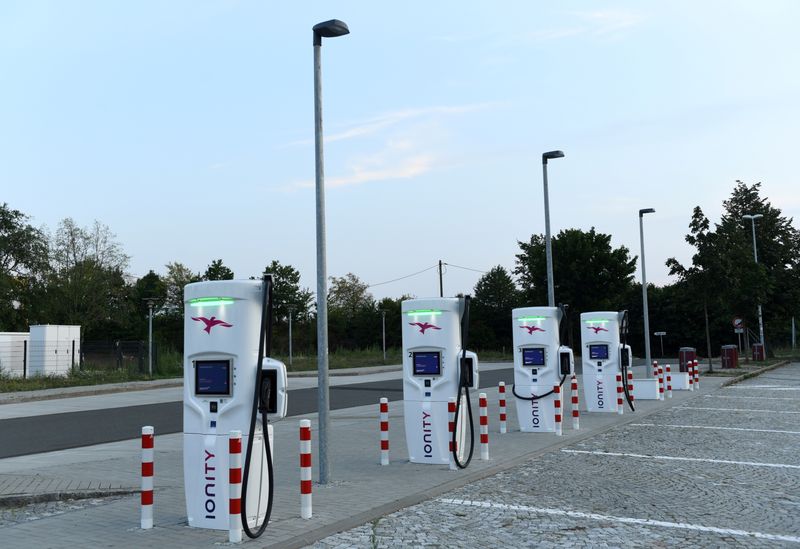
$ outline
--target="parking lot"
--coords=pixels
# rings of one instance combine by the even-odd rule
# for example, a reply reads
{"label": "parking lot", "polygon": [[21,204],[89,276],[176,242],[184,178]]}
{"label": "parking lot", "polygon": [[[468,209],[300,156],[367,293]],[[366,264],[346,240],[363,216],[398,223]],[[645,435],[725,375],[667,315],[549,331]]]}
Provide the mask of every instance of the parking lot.
{"label": "parking lot", "polygon": [[800,364],[795,363],[651,415],[638,422],[625,424],[535,458],[527,463],[316,543],[314,548],[379,547],[757,547],[799,546],[800,539]]}

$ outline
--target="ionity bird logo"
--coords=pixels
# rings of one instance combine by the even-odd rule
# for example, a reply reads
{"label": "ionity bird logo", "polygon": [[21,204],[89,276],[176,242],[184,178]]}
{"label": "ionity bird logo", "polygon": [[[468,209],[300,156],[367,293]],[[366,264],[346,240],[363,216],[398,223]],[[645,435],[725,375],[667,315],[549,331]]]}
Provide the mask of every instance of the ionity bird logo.
{"label": "ionity bird logo", "polygon": [[530,335],[531,335],[535,332],[545,332],[547,331],[537,326],[520,326],[520,328],[527,329],[529,334]]}
{"label": "ionity bird logo", "polygon": [[586,328],[594,330],[594,333],[597,334],[601,331],[608,331],[606,328],[600,327],[589,326]]}
{"label": "ionity bird logo", "polygon": [[420,331],[420,333],[424,334],[426,330],[431,329],[437,330],[441,330],[441,328],[432,324],[425,322],[424,323],[420,322],[415,322],[413,323],[409,323],[409,325],[415,326],[419,327]]}
{"label": "ionity bird logo", "polygon": [[204,331],[210,334],[212,328],[217,326],[226,327],[232,327],[233,325],[226,322],[222,320],[218,319],[213,315],[210,319],[203,317],[192,317],[192,320],[195,321],[203,322],[205,325]]}

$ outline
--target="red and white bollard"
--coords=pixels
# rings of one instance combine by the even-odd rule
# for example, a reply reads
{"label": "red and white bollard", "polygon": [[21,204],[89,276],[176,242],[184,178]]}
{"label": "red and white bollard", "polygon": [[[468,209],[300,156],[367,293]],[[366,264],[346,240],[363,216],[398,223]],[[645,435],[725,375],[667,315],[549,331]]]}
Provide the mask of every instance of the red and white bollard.
{"label": "red and white bollard", "polygon": [[561,389],[560,385],[555,385],[553,390],[554,396],[555,434],[558,436],[562,436],[562,417],[561,394],[560,395]]}
{"label": "red and white bollard", "polygon": [[309,520],[312,516],[312,467],[311,444],[311,421],[303,418],[300,422],[300,482],[301,504],[301,518]]}
{"label": "red and white bollard", "polygon": [[571,397],[572,425],[574,430],[578,430],[580,428],[579,424],[580,418],[579,405],[578,384],[576,375],[573,373],[571,376]]}
{"label": "red and white bollard", "polygon": [[153,528],[153,509],[154,469],[154,427],[150,426],[143,426],[141,433],[141,446],[142,450],[141,465],[141,529],[149,529]]}
{"label": "red and white bollard", "polygon": [[695,389],[699,390],[699,364],[697,360],[693,360],[694,380],[694,385]]}
{"label": "red and white bollard", "polygon": [[671,367],[668,363],[666,366],[666,374],[667,394],[667,398],[672,398],[671,372]]}
{"label": "red and white bollard", "polygon": [[654,360],[652,363],[653,372],[653,376],[656,377],[658,376],[658,362]]}
{"label": "red and white bollard", "polygon": [[450,470],[457,470],[457,466],[454,457],[454,453],[458,450],[454,440],[455,426],[456,398],[451,396],[448,400],[448,437],[449,459],[449,466]]}
{"label": "red and white bollard", "polygon": [[658,389],[659,395],[658,393],[659,400],[664,400],[665,397],[664,392],[664,374],[663,369],[660,365],[658,368]]}
{"label": "red and white bollard", "polygon": [[694,370],[693,361],[688,361],[687,365],[688,377],[689,387],[689,391],[694,391]]}
{"label": "red and white bollard", "polygon": [[507,426],[506,422],[507,418],[506,411],[506,401],[505,396],[506,392],[505,387],[505,382],[500,381],[499,384],[499,413],[500,433],[503,434],[507,433]]}
{"label": "red and white bollard", "polygon": [[633,374],[632,370],[628,369],[627,374],[627,381],[628,393],[632,402],[634,401],[634,381]]}
{"label": "red and white bollard", "polygon": [[616,374],[617,396],[617,408],[618,414],[622,415],[624,412],[624,391],[622,379],[622,374]]}
{"label": "red and white bollard", "polygon": [[242,431],[234,430],[229,432],[229,543],[240,543],[242,539],[241,506],[242,478]]}
{"label": "red and white bollard", "polygon": [[384,397],[379,400],[380,418],[380,464],[383,466],[389,465],[389,422],[388,399]]}
{"label": "red and white bollard", "polygon": [[479,393],[479,409],[480,431],[480,438],[481,460],[489,460],[489,446],[488,423],[488,401],[486,393]]}

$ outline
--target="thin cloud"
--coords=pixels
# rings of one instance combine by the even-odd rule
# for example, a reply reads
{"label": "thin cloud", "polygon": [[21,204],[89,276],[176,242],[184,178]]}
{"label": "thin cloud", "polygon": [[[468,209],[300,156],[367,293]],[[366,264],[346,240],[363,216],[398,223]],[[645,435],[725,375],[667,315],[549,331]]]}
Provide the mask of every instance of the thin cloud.
{"label": "thin cloud", "polygon": [[[414,145],[411,140],[396,140],[389,143],[383,150],[371,155],[362,156],[351,162],[345,174],[327,177],[325,183],[326,188],[337,188],[374,182],[412,178],[428,172],[434,167],[436,159],[433,154],[420,152]],[[314,182],[306,180],[289,185],[288,189],[309,188],[314,187]]]}
{"label": "thin cloud", "polygon": [[[475,104],[452,106],[437,106],[421,108],[413,108],[389,112],[356,124],[340,132],[324,136],[325,143],[340,141],[371,135],[405,122],[427,116],[457,115],[489,108],[496,105],[496,103],[479,103]],[[313,144],[313,140],[301,140],[290,143],[290,145],[306,145]]]}
{"label": "thin cloud", "polygon": [[622,10],[599,10],[587,12],[578,12],[574,14],[591,24],[590,32],[597,36],[615,34],[619,32],[639,25],[645,20],[644,16],[638,13]]}

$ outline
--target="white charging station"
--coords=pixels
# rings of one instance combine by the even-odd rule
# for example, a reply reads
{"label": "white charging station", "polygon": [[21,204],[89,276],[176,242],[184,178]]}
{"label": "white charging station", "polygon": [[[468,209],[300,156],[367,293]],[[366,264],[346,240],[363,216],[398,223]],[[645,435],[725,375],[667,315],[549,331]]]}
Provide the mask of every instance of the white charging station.
{"label": "white charging station", "polygon": [[[626,345],[624,350],[620,338],[620,327],[626,312],[590,312],[581,314],[581,333],[584,398],[589,412],[618,412],[616,374],[622,374],[623,359],[627,366],[631,365],[630,347]],[[623,378],[623,385],[627,384],[627,380]]]}
{"label": "white charging station", "polygon": [[[257,379],[258,355],[262,326],[262,306],[265,288],[262,281],[226,281],[195,282],[184,287],[185,324],[184,345],[184,394],[183,435],[185,496],[189,526],[223,530],[229,530],[228,506],[229,494],[229,433],[233,430],[241,430],[243,449],[247,445]],[[247,501],[243,502],[251,528],[263,521],[266,513],[269,482],[262,423],[259,417],[254,431]],[[285,417],[287,409],[287,377],[285,365],[279,361],[264,357],[262,367],[265,377],[270,380],[269,417],[276,419]],[[273,425],[268,425],[269,445],[273,445]]]}
{"label": "white charging station", "polygon": [[[463,312],[463,300],[456,298],[410,299],[402,303],[403,385],[405,429],[409,459],[412,463],[448,464],[450,458],[449,443],[451,439],[448,430],[448,399],[458,396],[459,388],[459,376],[463,350],[461,346],[461,320]],[[456,427],[458,458],[463,459],[466,439],[466,398],[462,396],[461,412]],[[478,357],[474,352],[466,351],[467,369],[471,376],[466,382],[471,389],[478,389],[479,376]]]}
{"label": "white charging station", "polygon": [[[514,309],[512,313],[514,361],[514,385],[512,389],[515,399],[520,430],[524,432],[555,432],[555,401],[554,386],[563,384],[564,379],[574,372],[574,362],[572,350],[568,347],[560,345],[559,327],[563,314],[560,308],[552,307],[527,307]],[[560,400],[564,403],[564,394]]]}

